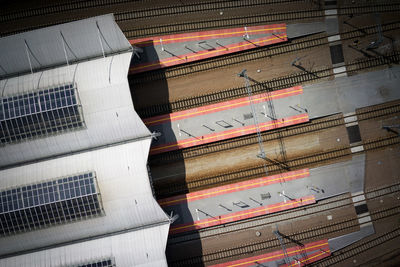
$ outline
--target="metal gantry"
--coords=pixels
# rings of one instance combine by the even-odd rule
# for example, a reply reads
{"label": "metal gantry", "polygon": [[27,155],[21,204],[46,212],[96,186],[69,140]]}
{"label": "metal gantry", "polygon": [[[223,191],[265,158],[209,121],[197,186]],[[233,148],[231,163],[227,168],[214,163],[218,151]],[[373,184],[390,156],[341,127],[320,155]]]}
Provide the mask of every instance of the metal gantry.
{"label": "metal gantry", "polygon": [[279,231],[280,230],[276,230],[272,232],[275,234],[279,241],[281,245],[283,252],[284,256],[284,260],[287,266],[291,266],[290,262],[291,262],[289,257],[287,253],[286,247],[283,239]]}
{"label": "metal gantry", "polygon": [[[284,163],[286,160],[286,153],[282,138],[280,137],[279,139],[281,151],[281,154],[283,158],[283,162],[282,162],[268,158],[265,152],[263,147],[263,143],[260,129],[253,102],[253,97],[251,88],[249,82],[250,79],[254,82],[258,82],[248,77],[247,73],[245,68],[243,71],[238,74],[239,77],[243,77],[245,80],[245,85],[249,98],[252,115],[254,122],[257,134],[257,136],[260,152],[257,156],[258,157],[270,162],[278,165],[284,169],[288,170],[291,168]],[[267,100],[270,116],[267,116],[273,120],[277,120],[275,111],[269,91],[267,91],[268,100]],[[264,167],[266,175],[268,175],[268,170],[266,165],[264,162]],[[266,110],[264,105],[264,115],[268,115]]]}
{"label": "metal gantry", "polygon": [[256,112],[255,111],[253,103],[253,97],[251,88],[249,84],[249,80],[246,72],[247,70],[245,69],[237,75],[240,77],[243,77],[245,80],[245,84],[249,98],[250,105],[257,134],[258,141],[260,152],[260,153],[256,156],[265,160],[266,159],[266,155],[264,150],[263,145],[261,134],[261,132],[259,128],[259,125]]}

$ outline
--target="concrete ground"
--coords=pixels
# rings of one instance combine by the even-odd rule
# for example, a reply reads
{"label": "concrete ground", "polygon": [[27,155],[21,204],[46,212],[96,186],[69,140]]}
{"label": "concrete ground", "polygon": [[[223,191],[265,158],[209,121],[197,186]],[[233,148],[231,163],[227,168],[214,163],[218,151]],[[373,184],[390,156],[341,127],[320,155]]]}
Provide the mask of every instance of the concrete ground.
{"label": "concrete ground", "polygon": [[[311,169],[309,177],[298,179],[291,181],[269,185],[221,195],[215,196],[208,198],[165,207],[164,210],[169,214],[178,214],[179,218],[174,224],[182,224],[218,216],[246,210],[276,203],[290,201],[290,199],[295,199],[311,195],[315,196],[316,200],[327,198],[348,192],[358,192],[363,190],[364,186],[364,174],[365,160],[364,155],[357,155],[349,162],[344,162]],[[263,200],[260,194],[270,193],[271,198]]]}
{"label": "concrete ground", "polygon": [[[254,144],[247,146],[213,153],[193,158],[189,158],[182,161],[175,162],[164,165],[156,165],[151,168],[153,178],[156,183],[163,183],[163,180],[169,179],[170,181],[177,180],[183,180],[190,181],[236,170],[243,169],[262,164],[263,160],[257,157],[259,150],[258,144]],[[321,152],[344,147],[349,145],[347,132],[345,126],[339,126],[315,132],[311,134],[303,134],[282,139],[283,148],[285,151],[286,159],[290,159],[302,156],[315,154]],[[281,149],[281,143],[277,140],[267,142],[263,142],[264,150],[267,156],[272,159],[282,160]]]}

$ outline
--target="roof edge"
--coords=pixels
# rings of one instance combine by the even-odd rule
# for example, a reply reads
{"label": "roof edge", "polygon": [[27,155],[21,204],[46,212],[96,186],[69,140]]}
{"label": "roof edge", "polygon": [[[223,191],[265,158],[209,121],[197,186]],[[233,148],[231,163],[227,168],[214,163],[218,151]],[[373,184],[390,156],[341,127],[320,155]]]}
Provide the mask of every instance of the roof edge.
{"label": "roof edge", "polygon": [[113,236],[127,233],[141,230],[151,228],[167,225],[168,223],[168,226],[171,222],[170,218],[166,215],[166,220],[155,222],[151,224],[135,227],[114,232],[108,233],[101,235],[84,238],[74,240],[60,243],[38,248],[28,250],[18,251],[18,252],[1,255],[0,256],[0,260],[2,259],[19,256],[26,254],[33,253],[46,250],[75,244],[98,239]]}

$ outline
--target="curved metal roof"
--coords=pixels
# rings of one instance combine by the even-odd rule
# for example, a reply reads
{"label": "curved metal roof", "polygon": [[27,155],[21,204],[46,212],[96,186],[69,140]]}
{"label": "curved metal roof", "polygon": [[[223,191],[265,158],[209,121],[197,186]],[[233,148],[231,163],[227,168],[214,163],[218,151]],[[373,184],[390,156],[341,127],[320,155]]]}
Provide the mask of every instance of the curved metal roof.
{"label": "curved metal roof", "polygon": [[132,49],[130,44],[116,23],[112,14],[108,14],[87,19],[40,29],[0,38],[0,51],[4,51],[0,54],[0,79],[8,77],[45,69],[80,61],[122,52],[131,50]]}

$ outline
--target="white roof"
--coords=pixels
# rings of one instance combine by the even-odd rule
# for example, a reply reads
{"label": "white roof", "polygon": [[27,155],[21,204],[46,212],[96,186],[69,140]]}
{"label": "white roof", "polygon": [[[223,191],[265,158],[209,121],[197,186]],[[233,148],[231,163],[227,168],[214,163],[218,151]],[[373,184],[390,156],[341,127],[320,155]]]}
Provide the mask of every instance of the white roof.
{"label": "white roof", "polygon": [[[95,171],[105,215],[97,217],[3,237],[0,238],[0,266],[59,266],[89,262],[96,259],[114,256],[117,266],[166,266],[165,249],[170,221],[152,195],[146,164],[151,141],[150,133],[135,111],[133,105],[127,79],[127,75],[132,53],[130,45],[110,15],[106,15],[85,20],[25,33],[0,39],[0,49],[8,52],[0,54],[0,96],[5,97],[70,83],[76,84],[86,128],[5,145],[0,147],[0,190],[90,171]],[[34,73],[11,77],[30,70],[27,64],[26,49],[37,62],[33,62],[33,67],[41,70]],[[63,50],[63,43],[67,45],[69,65],[64,64],[66,60],[59,55]],[[106,57],[103,58],[102,45]]]}
{"label": "white roof", "polygon": [[105,216],[98,217],[50,227],[0,238],[0,255],[2,255],[39,248],[52,245],[79,240],[83,238],[98,236],[115,232],[160,224],[169,223],[169,219],[153,197],[149,181],[146,164],[151,138],[143,140],[86,152],[7,169],[0,171],[0,188],[5,189],[38,182],[54,178],[90,171],[95,171],[105,213]]}
{"label": "white roof", "polygon": [[0,81],[1,96],[9,96],[66,83],[76,83],[82,108],[86,129],[70,131],[55,135],[51,135],[45,138],[37,138],[13,144],[8,144],[0,148],[0,167],[18,164],[30,161],[64,154],[121,142],[148,137],[150,132],[141,120],[134,109],[127,79],[127,75],[131,57],[131,52],[85,62],[29,75],[22,76]]}
{"label": "white roof", "polygon": [[69,63],[73,62],[77,62],[103,56],[103,50],[105,55],[119,53],[125,51],[131,50],[131,45],[122,32],[116,23],[112,14],[108,14],[87,19],[40,29],[0,38],[0,73],[0,78],[26,73],[31,73],[30,64],[35,71],[49,68],[53,68],[60,65],[66,65],[68,59]]}
{"label": "white roof", "polygon": [[157,227],[145,228],[132,232],[109,236],[96,239],[49,249],[6,258],[0,259],[0,267],[34,267],[55,266],[59,267],[70,266],[75,266],[85,263],[93,262],[110,257],[114,257],[116,266],[121,267],[130,267],[134,266],[145,267],[160,267],[167,266],[165,251],[169,227],[168,223]]}

